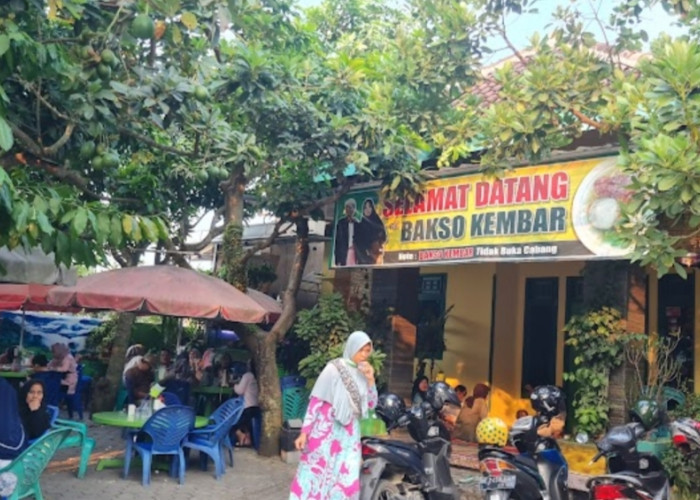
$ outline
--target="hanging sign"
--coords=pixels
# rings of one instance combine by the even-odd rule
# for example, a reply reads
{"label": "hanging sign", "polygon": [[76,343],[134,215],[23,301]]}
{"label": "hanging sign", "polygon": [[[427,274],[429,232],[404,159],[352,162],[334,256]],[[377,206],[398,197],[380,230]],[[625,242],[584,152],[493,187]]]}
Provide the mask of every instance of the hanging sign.
{"label": "hanging sign", "polygon": [[412,203],[404,200],[380,201],[376,190],[356,190],[340,199],[337,203],[332,258],[332,267],[407,266],[451,262],[489,261],[576,260],[600,258],[624,258],[630,250],[617,245],[614,225],[620,215],[620,207],[629,197],[629,177],[618,169],[615,157],[595,159],[514,169],[497,178],[478,174],[442,178],[429,181],[422,195]]}

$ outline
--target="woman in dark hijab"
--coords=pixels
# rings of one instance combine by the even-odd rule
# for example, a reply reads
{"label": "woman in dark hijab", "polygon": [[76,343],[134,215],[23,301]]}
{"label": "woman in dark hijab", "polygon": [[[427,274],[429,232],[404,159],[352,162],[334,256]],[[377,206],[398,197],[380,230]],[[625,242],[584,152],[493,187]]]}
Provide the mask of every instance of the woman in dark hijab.
{"label": "woman in dark hijab", "polygon": [[44,398],[44,384],[39,380],[34,379],[29,381],[25,384],[20,392],[19,407],[19,411],[28,440],[36,439],[46,432],[51,426],[50,416]]}
{"label": "woman in dark hijab", "polygon": [[354,238],[357,256],[356,257],[358,264],[369,264],[373,265],[382,263],[383,251],[383,247],[387,239],[385,227],[376,210],[373,199],[367,198],[363,203],[362,214],[362,218],[357,228],[357,232]]}
{"label": "woman in dark hijab", "polygon": [[0,469],[16,458],[27,447],[27,441],[20,417],[18,406],[17,394],[15,390],[4,378],[0,378],[0,422],[3,422],[0,426]]}
{"label": "woman in dark hijab", "polygon": [[417,378],[414,382],[412,392],[412,405],[419,405],[425,400],[426,396],[429,386],[429,380],[427,376],[422,376]]}

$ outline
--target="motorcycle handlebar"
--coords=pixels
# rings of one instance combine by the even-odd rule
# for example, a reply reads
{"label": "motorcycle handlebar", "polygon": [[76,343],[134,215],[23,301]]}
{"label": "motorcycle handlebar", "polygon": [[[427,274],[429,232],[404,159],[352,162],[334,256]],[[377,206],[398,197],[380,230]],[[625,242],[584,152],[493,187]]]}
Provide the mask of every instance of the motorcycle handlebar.
{"label": "motorcycle handlebar", "polygon": [[598,461],[604,454],[604,452],[600,451],[591,459],[590,463],[591,465]]}

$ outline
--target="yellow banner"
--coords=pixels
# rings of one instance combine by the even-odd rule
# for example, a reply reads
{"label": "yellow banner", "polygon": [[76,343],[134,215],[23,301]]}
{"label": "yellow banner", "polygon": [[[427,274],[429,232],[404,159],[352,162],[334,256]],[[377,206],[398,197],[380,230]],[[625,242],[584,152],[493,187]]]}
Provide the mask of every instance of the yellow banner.
{"label": "yellow banner", "polygon": [[620,213],[620,205],[629,195],[629,178],[616,168],[616,158],[595,159],[514,169],[498,178],[476,174],[436,179],[428,182],[424,193],[413,204],[406,201],[380,201],[376,191],[356,191],[339,200],[336,210],[333,262],[334,267],[356,266],[409,265],[458,261],[613,258],[626,255],[628,250],[615,245],[614,224]]}

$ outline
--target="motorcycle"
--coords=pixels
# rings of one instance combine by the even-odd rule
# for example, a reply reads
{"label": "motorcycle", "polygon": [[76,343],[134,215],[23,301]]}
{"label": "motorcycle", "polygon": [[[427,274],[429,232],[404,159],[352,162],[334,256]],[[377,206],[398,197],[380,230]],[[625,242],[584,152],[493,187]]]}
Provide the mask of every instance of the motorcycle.
{"label": "motorcycle", "polygon": [[686,454],[696,454],[700,449],[700,422],[694,420],[690,418],[684,417],[671,422],[670,426],[673,444]]}
{"label": "motorcycle", "polygon": [[490,500],[505,500],[509,499],[528,500],[541,499],[568,500],[568,465],[555,439],[548,437],[540,437],[537,432],[540,426],[547,423],[547,418],[539,415],[519,418],[514,424],[510,432],[510,440],[518,450],[519,454],[513,454],[495,446],[485,446],[480,448],[479,453],[480,470],[483,476],[480,482],[481,489],[484,493],[484,498]]}
{"label": "motorcycle", "polygon": [[589,498],[593,500],[620,500],[627,499],[650,500],[669,500],[671,487],[669,478],[660,460],[653,454],[637,452],[637,441],[649,430],[636,421],[625,425],[613,427],[597,444],[598,452],[592,460],[593,463],[602,457],[606,457],[607,461],[608,474],[594,477],[586,483],[589,490]]}
{"label": "motorcycle", "polygon": [[[505,423],[498,419],[486,419],[480,423],[477,429],[477,438],[480,444],[479,455],[480,470],[482,474],[480,486],[486,500],[505,500],[509,499],[528,500],[542,499],[553,500],[568,500],[568,465],[556,440],[549,436],[540,435],[540,429],[549,425],[554,417],[561,414],[565,406],[564,396],[559,388],[552,386],[542,386],[535,389],[531,396],[532,407],[538,412],[536,416],[522,417],[515,422],[509,433]],[[517,448],[518,454],[511,453],[503,449],[508,440]]]}
{"label": "motorcycle", "polygon": [[393,394],[382,395],[376,411],[385,421],[389,432],[398,428],[406,428],[415,443],[372,437],[362,438],[361,496],[361,500],[458,500],[461,493],[451,477],[450,464],[451,445],[449,433],[439,417],[440,411],[445,404],[459,405],[459,400],[453,390],[439,381],[429,388],[426,402],[407,410],[402,399]]}

